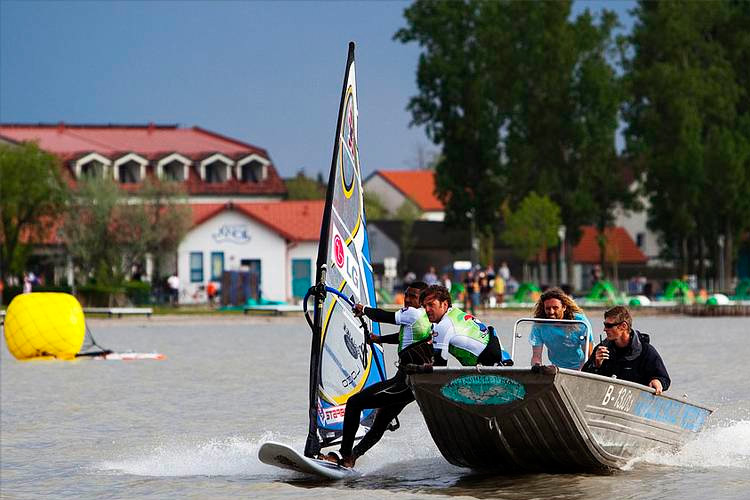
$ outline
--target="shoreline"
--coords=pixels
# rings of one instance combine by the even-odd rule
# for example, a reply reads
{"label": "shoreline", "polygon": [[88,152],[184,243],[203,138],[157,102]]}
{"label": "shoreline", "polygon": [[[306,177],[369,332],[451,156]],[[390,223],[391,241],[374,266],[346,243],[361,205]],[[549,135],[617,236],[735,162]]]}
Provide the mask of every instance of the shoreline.
{"label": "shoreline", "polygon": [[[303,313],[261,314],[257,313],[245,314],[228,314],[220,312],[195,312],[187,311],[182,313],[168,314],[154,314],[149,317],[140,315],[117,317],[109,317],[97,314],[85,316],[87,323],[112,325],[117,324],[129,325],[138,324],[172,324],[176,325],[197,324],[246,324],[250,325],[265,324],[296,324],[301,323],[307,325]],[[672,307],[658,308],[630,308],[633,318],[643,317],[664,316],[686,317],[699,316],[719,317],[726,316],[746,316],[750,311],[744,314],[729,314],[725,315],[711,314],[692,314],[684,310]],[[533,317],[533,308],[499,308],[495,309],[478,310],[477,314],[479,318],[488,320],[529,317]],[[583,308],[585,313],[589,318],[601,315],[608,307],[598,306]],[[396,309],[398,306],[385,306],[386,310]],[[692,306],[683,306],[684,309]]]}

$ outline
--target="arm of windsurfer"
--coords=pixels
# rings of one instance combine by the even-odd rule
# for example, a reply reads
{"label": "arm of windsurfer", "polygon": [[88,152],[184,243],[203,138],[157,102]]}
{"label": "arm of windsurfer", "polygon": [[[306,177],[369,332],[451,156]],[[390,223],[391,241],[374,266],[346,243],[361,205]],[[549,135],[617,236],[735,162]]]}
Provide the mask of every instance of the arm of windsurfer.
{"label": "arm of windsurfer", "polygon": [[[358,303],[353,306],[352,310],[355,316],[358,317],[365,316],[374,321],[380,323],[396,324],[395,313],[376,308],[367,307]],[[371,333],[370,336],[371,341],[379,343],[396,344],[399,342],[398,333],[378,336]]]}

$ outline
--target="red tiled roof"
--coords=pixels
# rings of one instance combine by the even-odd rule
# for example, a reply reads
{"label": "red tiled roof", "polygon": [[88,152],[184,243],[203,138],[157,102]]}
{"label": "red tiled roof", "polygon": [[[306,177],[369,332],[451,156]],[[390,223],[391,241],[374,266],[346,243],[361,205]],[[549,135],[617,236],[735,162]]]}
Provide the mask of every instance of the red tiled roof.
{"label": "red tiled roof", "polygon": [[444,211],[444,204],[436,197],[435,192],[434,172],[431,170],[378,170],[375,174],[382,177],[405,196],[413,202],[423,211]]}
{"label": "red tiled roof", "polygon": [[257,153],[267,157],[266,150],[196,127],[188,128],[179,128],[174,125],[94,125],[42,124],[38,125],[8,124],[0,124],[0,135],[19,141],[37,140],[41,149],[58,154],[71,154],[95,151],[104,155],[119,154],[132,151],[150,157],[167,152],[177,151],[187,156],[196,157],[208,152],[220,152],[228,155]]}
{"label": "red tiled roof", "polygon": [[325,204],[324,200],[315,200],[311,201],[284,201],[264,203],[236,203],[214,204],[192,204],[193,218],[193,226],[197,226],[225,210],[231,209],[236,210],[265,225],[287,239],[294,241],[317,241],[320,236],[320,228]]}
{"label": "red tiled roof", "polygon": [[[638,247],[623,227],[605,228],[605,235],[607,238],[607,260],[616,260],[620,263],[642,264],[646,263],[648,259]],[[573,261],[581,263],[589,263],[594,264],[600,262],[600,252],[596,237],[597,232],[594,226],[582,226],[583,234],[580,241],[573,249]]]}
{"label": "red tiled roof", "polygon": [[113,160],[130,153],[137,153],[154,163],[159,159],[176,152],[191,159],[194,163],[185,182],[189,194],[266,194],[281,195],[286,193],[285,185],[272,164],[268,166],[266,179],[258,182],[243,182],[233,178],[224,183],[208,184],[199,178],[196,162],[216,153],[222,153],[234,160],[255,154],[269,161],[267,150],[197,127],[180,128],[175,125],[96,125],[40,124],[36,125],[20,124],[0,124],[0,137],[18,142],[36,141],[42,149],[58,156],[65,162],[78,159],[93,151]]}

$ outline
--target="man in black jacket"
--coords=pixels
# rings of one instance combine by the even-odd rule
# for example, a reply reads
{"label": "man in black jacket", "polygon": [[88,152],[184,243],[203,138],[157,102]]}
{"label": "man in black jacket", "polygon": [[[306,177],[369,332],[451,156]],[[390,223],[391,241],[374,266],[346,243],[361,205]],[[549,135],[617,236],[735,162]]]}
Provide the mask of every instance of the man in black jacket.
{"label": "man in black jacket", "polygon": [[654,388],[657,395],[668,389],[671,382],[665,366],[658,352],[650,343],[649,335],[637,331],[632,328],[632,318],[627,308],[623,306],[616,306],[604,312],[604,326],[607,339],[599,344],[582,368],[583,371],[606,376],[615,376],[619,379],[631,381]]}

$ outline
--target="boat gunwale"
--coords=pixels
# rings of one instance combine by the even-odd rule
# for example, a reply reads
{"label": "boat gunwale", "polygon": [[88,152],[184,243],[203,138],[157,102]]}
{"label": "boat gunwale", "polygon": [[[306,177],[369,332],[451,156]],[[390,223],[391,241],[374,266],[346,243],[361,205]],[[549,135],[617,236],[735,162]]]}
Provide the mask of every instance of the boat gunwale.
{"label": "boat gunwale", "polygon": [[[581,371],[562,368],[552,365],[547,365],[541,368],[547,368],[552,367],[557,371],[552,383],[559,373],[567,376],[587,378],[594,380],[611,384],[614,383],[637,389],[652,394],[659,397],[672,400],[679,403],[688,404],[708,411],[713,414],[716,409],[707,405],[682,398],[672,396],[663,392],[657,395],[654,388],[630,381]],[[491,374],[514,373],[524,373],[533,372],[534,367],[529,366],[525,367],[513,366],[484,366],[478,365],[473,367],[453,367],[447,366],[433,367],[432,374],[462,373],[469,374]],[[430,373],[416,373],[414,374],[409,374],[409,381],[414,377],[425,378],[430,376]]]}

